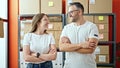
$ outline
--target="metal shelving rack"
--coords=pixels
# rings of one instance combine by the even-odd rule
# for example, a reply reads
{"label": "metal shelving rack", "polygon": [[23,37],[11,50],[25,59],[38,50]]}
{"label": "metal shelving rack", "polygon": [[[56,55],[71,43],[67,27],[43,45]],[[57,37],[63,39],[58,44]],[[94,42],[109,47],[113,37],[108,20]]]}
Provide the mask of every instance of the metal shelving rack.
{"label": "metal shelving rack", "polygon": [[[20,40],[20,28],[21,28],[20,21],[21,21],[21,18],[25,19],[24,18],[32,18],[35,14],[23,14],[23,15],[20,15],[18,16],[18,40],[19,41],[18,44],[19,44],[19,46],[18,49],[20,53],[21,47],[20,47],[21,44],[20,43],[21,43],[21,40]],[[61,16],[62,19],[62,29],[64,27],[65,24],[65,15],[64,14],[47,14],[48,16]],[[20,68],[20,57],[19,57],[19,62],[18,64]],[[63,64],[64,64],[64,62],[61,64],[60,65],[62,65],[62,68],[63,68]],[[59,49],[56,50],[59,52]],[[61,52],[64,53],[64,52]],[[19,55],[19,56],[21,56]],[[64,59],[64,58],[63,58]]]}
{"label": "metal shelving rack", "polygon": [[[112,56],[109,58],[113,58],[112,59],[110,63],[103,63],[99,64],[101,63],[97,64],[98,67],[111,67],[116,68],[116,15],[113,13],[91,13],[89,14],[83,14],[86,16],[112,16],[112,40],[110,41],[99,41],[98,45],[108,45],[109,44],[110,45],[111,43],[112,47]],[[65,20],[67,25],[67,19],[66,21],[67,17],[67,13],[65,16],[66,19]],[[64,57],[64,59],[65,59],[65,58]]]}
{"label": "metal shelving rack", "polygon": [[[61,16],[62,18],[62,23],[63,21],[62,25],[63,23],[62,28],[63,28],[65,24],[65,15],[63,14],[46,14],[49,16]],[[21,16],[23,18],[30,18],[31,16],[31,18],[36,14],[23,14],[25,15],[20,15],[18,20],[20,21]],[[19,21],[19,23],[20,23],[20,22]]]}

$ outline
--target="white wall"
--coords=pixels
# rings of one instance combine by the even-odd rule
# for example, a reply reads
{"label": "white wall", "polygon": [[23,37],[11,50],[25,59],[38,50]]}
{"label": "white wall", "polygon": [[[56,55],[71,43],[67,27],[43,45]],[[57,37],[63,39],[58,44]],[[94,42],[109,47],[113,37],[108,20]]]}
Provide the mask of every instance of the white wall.
{"label": "white wall", "polygon": [[8,44],[7,42],[8,38],[8,33],[6,32],[8,32],[7,28],[7,24],[8,23],[4,22],[4,38],[0,38],[0,68],[7,68],[7,60],[8,62],[7,58],[8,54],[7,56]]}
{"label": "white wall", "polygon": [[9,1],[5,0],[0,0],[0,18],[7,19],[7,14],[8,16],[7,10],[8,12],[8,6],[7,8],[8,3],[7,2]]}
{"label": "white wall", "polygon": [[[8,32],[7,34],[8,30],[7,29],[7,24],[8,23],[4,22],[4,38],[0,38],[0,68],[7,68],[7,50],[8,46],[7,41],[8,35],[7,37]],[[7,18],[8,16],[8,12],[7,14],[8,10],[8,6],[7,8],[8,4],[8,2],[7,4],[8,0],[0,0],[0,18],[5,19],[9,19]]]}

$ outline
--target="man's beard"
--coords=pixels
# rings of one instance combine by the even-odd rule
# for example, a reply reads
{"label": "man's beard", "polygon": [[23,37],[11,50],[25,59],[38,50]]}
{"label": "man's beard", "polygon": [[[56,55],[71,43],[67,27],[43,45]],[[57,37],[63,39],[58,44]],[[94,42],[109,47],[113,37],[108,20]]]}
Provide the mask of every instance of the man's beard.
{"label": "man's beard", "polygon": [[78,19],[77,18],[73,18],[71,21],[73,22],[77,22]]}

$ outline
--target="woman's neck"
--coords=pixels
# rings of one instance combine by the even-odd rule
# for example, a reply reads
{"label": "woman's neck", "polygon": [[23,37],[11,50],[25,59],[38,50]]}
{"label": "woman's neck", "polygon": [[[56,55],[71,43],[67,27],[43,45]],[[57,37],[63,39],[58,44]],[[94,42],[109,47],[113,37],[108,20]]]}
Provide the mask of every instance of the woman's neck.
{"label": "woman's neck", "polygon": [[44,34],[44,30],[37,29],[34,33],[40,35]]}

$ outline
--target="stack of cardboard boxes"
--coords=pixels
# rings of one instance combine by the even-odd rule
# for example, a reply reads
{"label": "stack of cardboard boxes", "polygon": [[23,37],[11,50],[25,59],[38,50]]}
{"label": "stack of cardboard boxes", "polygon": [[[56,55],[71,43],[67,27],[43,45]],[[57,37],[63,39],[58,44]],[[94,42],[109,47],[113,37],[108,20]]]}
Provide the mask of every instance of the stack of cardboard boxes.
{"label": "stack of cardboard boxes", "polygon": [[19,8],[21,16],[23,14],[35,14],[40,13],[53,14],[62,14],[62,0],[34,0],[36,1],[32,0],[24,0],[26,1],[23,0],[18,1],[20,2],[20,10]]}
{"label": "stack of cardboard boxes", "polygon": [[41,13],[52,14],[62,14],[62,0],[41,0]]}
{"label": "stack of cardboard boxes", "polygon": [[52,16],[50,17],[49,18],[49,19],[51,23],[49,25],[49,29],[47,31],[48,33],[52,33],[55,39],[56,45],[58,49],[60,36],[62,29],[62,24],[63,26],[62,17],[60,16]]}
{"label": "stack of cardboard boxes", "polygon": [[96,54],[96,62],[99,63],[109,63],[109,46],[107,45],[103,46],[105,45],[101,46],[98,46],[100,50],[100,53],[98,54]]}
{"label": "stack of cardboard boxes", "polygon": [[33,14],[40,13],[40,7],[41,3],[40,5],[40,0],[19,0],[19,12],[21,15],[24,14]]}
{"label": "stack of cardboard boxes", "polygon": [[66,0],[66,12],[67,14],[68,10],[69,3],[74,2],[79,2],[83,4],[84,8],[84,13],[112,13],[112,0]]}
{"label": "stack of cardboard boxes", "polygon": [[95,16],[94,19],[94,21],[98,28],[99,32],[99,37],[100,41],[109,41],[109,20],[108,16]]}
{"label": "stack of cardboard boxes", "polygon": [[89,13],[112,13],[112,0],[89,0]]}

